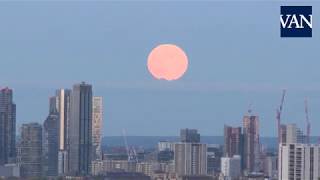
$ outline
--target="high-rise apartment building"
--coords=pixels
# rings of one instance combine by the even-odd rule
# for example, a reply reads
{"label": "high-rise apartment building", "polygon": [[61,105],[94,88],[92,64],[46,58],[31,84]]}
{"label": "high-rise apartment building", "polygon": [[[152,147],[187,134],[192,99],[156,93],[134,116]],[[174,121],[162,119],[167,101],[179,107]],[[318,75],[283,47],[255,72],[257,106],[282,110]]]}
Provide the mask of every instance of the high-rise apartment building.
{"label": "high-rise apartment building", "polygon": [[27,124],[23,124],[21,128],[21,138],[19,148],[19,155],[18,160],[20,165],[21,171],[21,177],[38,177],[42,175],[42,128],[40,124],[36,123],[29,123]]}
{"label": "high-rise apartment building", "polygon": [[0,165],[3,165],[8,163],[12,163],[16,161],[16,140],[15,142],[16,134],[16,106],[13,101],[13,93],[12,89],[6,88],[2,89],[0,89]]}
{"label": "high-rise apartment building", "polygon": [[200,135],[196,129],[181,129],[180,132],[180,138],[181,142],[192,143],[199,143],[200,141]]}
{"label": "high-rise apartment building", "polygon": [[259,166],[260,145],[259,138],[259,117],[254,115],[250,114],[244,116],[243,121],[243,126],[244,146],[243,155],[244,169],[249,172],[259,171],[259,169],[257,169]]}
{"label": "high-rise apartment building", "polygon": [[232,127],[225,125],[224,128],[224,156],[227,157],[232,157],[235,155],[242,155],[243,139],[242,130],[241,132],[241,127]]}
{"label": "high-rise apartment building", "polygon": [[186,143],[183,142],[179,143],[175,143],[174,146],[174,156],[175,172],[180,175],[203,175],[207,174],[207,146],[206,144],[196,143]]}
{"label": "high-rise apartment building", "polygon": [[93,155],[92,159],[95,160],[102,160],[101,144],[102,138],[102,132],[103,114],[103,101],[102,97],[95,97],[97,96],[93,97],[93,100],[92,105],[93,103],[92,111],[93,113],[92,118],[92,135]]}
{"label": "high-rise apartment building", "polygon": [[72,93],[71,106],[70,129],[69,135],[70,144],[68,156],[69,158],[69,173],[74,174],[85,175],[89,174],[91,170],[92,148],[92,86],[83,82],[84,83],[74,85]]}
{"label": "high-rise apartment building", "polygon": [[318,180],[320,176],[320,145],[315,145],[295,143],[287,143],[285,144],[279,144],[279,156],[278,160],[279,168],[278,172],[279,176],[278,180]]}

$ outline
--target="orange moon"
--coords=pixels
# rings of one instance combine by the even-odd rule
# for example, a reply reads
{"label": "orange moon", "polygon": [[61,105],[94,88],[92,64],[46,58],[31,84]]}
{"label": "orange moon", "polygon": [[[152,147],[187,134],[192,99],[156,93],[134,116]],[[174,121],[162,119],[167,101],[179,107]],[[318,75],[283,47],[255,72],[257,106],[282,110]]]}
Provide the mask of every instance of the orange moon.
{"label": "orange moon", "polygon": [[183,75],[186,71],[188,67],[188,58],[185,52],[179,47],[175,45],[171,44],[161,44],[154,48],[150,53],[148,57],[148,64],[147,64],[149,72],[157,79],[163,79],[169,81],[176,80],[182,77]]}

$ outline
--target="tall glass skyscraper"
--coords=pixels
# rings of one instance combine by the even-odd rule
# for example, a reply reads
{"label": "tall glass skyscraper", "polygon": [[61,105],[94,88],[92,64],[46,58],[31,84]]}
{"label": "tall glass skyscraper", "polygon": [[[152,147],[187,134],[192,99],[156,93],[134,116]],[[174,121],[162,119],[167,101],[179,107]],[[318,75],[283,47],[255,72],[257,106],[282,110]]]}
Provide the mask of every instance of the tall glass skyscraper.
{"label": "tall glass skyscraper", "polygon": [[0,89],[0,165],[6,164],[7,163],[11,163],[16,161],[16,143],[15,139],[16,131],[16,106],[13,101],[13,93],[12,89],[6,88],[2,89]]}
{"label": "tall glass skyscraper", "polygon": [[69,159],[69,174],[85,175],[89,174],[91,170],[92,148],[92,86],[83,82],[81,84],[77,84],[73,86],[72,96],[71,102],[71,106],[70,131],[70,138]]}
{"label": "tall glass skyscraper", "polygon": [[49,114],[43,125],[43,156],[42,163],[43,161],[42,167],[43,175],[48,176],[57,176],[58,174],[58,145],[59,139],[58,135],[59,125],[59,116],[55,107],[56,105],[56,98],[51,96],[49,106],[50,104],[49,113]]}
{"label": "tall glass skyscraper", "polygon": [[58,174],[61,175],[65,175],[68,171],[68,158],[69,138],[69,125],[70,121],[71,103],[71,90],[67,89],[60,89],[56,91],[56,97],[55,95],[56,101],[56,108],[59,116],[58,131],[58,150],[59,148],[58,157]]}

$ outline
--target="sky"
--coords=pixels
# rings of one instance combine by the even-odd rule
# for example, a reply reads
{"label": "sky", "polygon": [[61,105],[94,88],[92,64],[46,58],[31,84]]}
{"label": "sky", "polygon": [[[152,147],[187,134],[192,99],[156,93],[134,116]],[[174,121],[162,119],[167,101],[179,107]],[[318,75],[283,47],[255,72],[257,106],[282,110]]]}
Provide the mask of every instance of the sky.
{"label": "sky", "polygon": [[[262,136],[276,136],[275,112],[279,105],[283,88],[288,89],[284,105],[283,116],[284,123],[295,123],[305,130],[304,98],[308,97],[312,135],[320,135],[316,127],[320,127],[320,77],[319,32],[320,2],[314,1],[264,1],[242,0],[228,1],[133,1],[32,1],[0,1],[0,87],[8,86],[14,90],[14,100],[17,105],[17,125],[28,122],[43,122],[48,114],[48,99],[59,88],[71,88],[73,84],[85,81],[93,85],[94,95],[104,97],[104,112],[103,133],[107,136],[121,135],[123,128],[130,135],[146,135],[155,136],[178,135],[180,128],[197,128],[201,135],[223,135],[223,125],[241,126],[243,116],[250,107],[260,119],[260,131]],[[189,59],[189,67],[181,79],[174,81],[157,80],[151,76],[147,69],[147,56],[156,45],[167,43],[178,45],[185,51]],[[279,18],[281,5],[313,5],[313,38],[280,38],[280,25]]]}

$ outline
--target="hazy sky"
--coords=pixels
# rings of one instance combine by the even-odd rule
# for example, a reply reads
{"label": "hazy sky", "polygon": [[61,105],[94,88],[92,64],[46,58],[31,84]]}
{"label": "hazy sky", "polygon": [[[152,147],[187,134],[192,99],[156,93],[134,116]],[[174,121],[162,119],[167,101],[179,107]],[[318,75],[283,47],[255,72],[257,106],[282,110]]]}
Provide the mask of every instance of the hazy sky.
{"label": "hazy sky", "polygon": [[[312,1],[301,3],[250,1],[121,1],[91,1],[0,1],[0,86],[8,86],[14,89],[14,99],[17,105],[17,123],[36,121],[43,122],[48,114],[48,97],[53,95],[56,88],[71,88],[72,84],[85,81],[93,85],[95,95],[104,96],[104,135],[120,135],[125,128],[128,135],[179,135],[179,128],[196,128],[204,135],[223,135],[223,124],[242,125],[242,118],[251,102],[254,113],[260,116],[261,125],[260,129],[263,136],[275,136],[275,111],[280,102],[281,88],[287,88],[288,92],[284,108],[283,118],[285,122],[298,123],[304,130],[304,96],[309,97],[310,115],[313,135],[320,135],[316,128],[320,126],[320,75],[319,34],[320,2]],[[162,43],[173,43],[184,49],[189,58],[189,68],[181,80],[171,82],[155,80],[146,69],[147,57],[152,48]],[[280,5],[313,5],[313,38],[280,38]]]}

